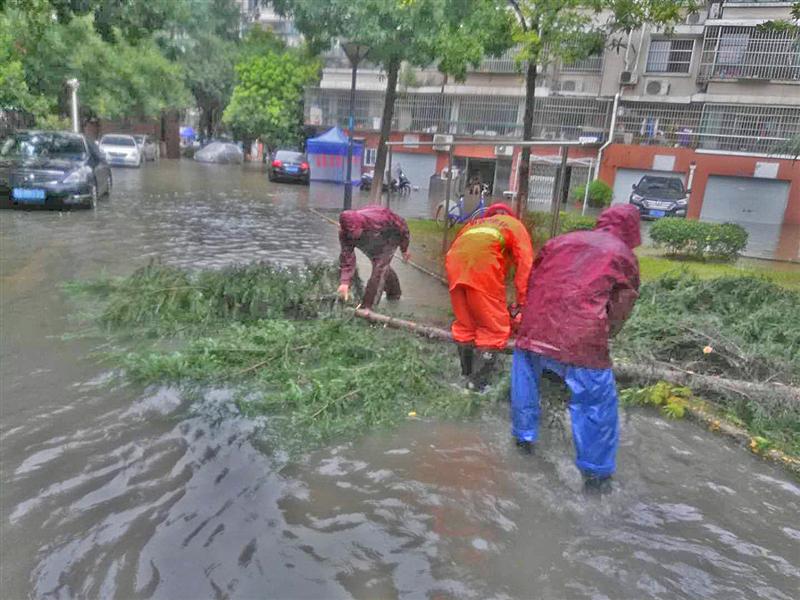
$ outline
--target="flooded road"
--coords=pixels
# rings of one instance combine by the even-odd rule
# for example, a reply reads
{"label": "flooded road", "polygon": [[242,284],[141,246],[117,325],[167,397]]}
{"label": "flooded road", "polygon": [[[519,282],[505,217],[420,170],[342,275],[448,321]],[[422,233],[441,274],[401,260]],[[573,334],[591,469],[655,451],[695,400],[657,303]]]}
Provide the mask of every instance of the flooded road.
{"label": "flooded road", "polygon": [[[482,420],[465,423],[410,422],[401,428],[315,450],[294,462],[269,449],[259,433],[262,423],[237,416],[226,390],[208,390],[200,397],[183,397],[178,389],[122,385],[94,353],[104,349],[102,340],[68,336],[78,328],[70,316],[80,309],[60,291],[64,281],[105,273],[124,274],[154,258],[182,266],[207,267],[266,258],[288,264],[329,257],[336,246],[335,229],[302,209],[309,202],[304,188],[268,184],[258,169],[163,161],[158,167],[115,172],[115,192],[96,212],[54,213],[0,212],[0,528],[0,588],[3,598],[419,598],[796,598],[800,582],[800,486],[777,469],[689,423],[666,421],[640,410],[623,415],[620,468],[614,493],[600,500],[584,498],[569,443],[556,430],[546,430],[536,457],[521,457],[509,443],[506,407],[490,407]],[[441,302],[442,289],[401,268],[406,309]],[[311,202],[334,202],[334,192]]]}

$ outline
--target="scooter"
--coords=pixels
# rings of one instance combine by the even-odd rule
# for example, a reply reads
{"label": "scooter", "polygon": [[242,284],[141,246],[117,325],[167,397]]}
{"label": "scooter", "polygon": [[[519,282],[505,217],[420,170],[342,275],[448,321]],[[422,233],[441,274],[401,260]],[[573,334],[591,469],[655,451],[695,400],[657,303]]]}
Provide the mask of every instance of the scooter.
{"label": "scooter", "polygon": [[401,167],[398,172],[398,179],[392,179],[392,191],[398,191],[401,193],[410,193],[412,187],[410,181],[405,174]]}
{"label": "scooter", "polygon": [[[382,186],[382,191],[388,191],[404,193],[410,193],[412,187],[410,181],[401,168],[398,174],[398,178],[393,178],[385,177]],[[371,190],[374,177],[374,170],[363,172],[360,182],[360,188],[365,191]]]}

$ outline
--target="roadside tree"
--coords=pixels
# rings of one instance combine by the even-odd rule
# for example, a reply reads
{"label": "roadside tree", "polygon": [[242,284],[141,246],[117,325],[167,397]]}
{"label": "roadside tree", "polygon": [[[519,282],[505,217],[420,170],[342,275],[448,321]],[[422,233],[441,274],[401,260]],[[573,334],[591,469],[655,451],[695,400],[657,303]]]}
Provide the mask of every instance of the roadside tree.
{"label": "roadside tree", "polygon": [[501,52],[510,45],[510,15],[502,0],[325,0],[274,0],[273,5],[280,14],[291,16],[314,50],[329,49],[337,39],[357,41],[369,47],[368,61],[381,67],[386,73],[385,97],[381,120],[380,141],[377,154],[371,196],[373,202],[379,198],[386,164],[387,146],[393,118],[399,73],[404,63],[422,67],[438,62],[439,69],[459,79],[465,76],[468,64],[478,64],[485,54]]}
{"label": "roadside tree", "polygon": [[236,67],[236,84],[230,102],[224,112],[223,122],[230,127],[236,137],[247,141],[259,138],[270,147],[281,145],[298,145],[302,138],[303,100],[304,87],[318,78],[320,66],[318,61],[303,50],[288,48],[270,49],[263,53],[249,53]]}
{"label": "roadside tree", "polygon": [[[696,0],[507,0],[516,17],[513,39],[520,49],[517,60],[525,64],[526,91],[523,124],[523,141],[533,140],[537,69],[555,60],[568,62],[577,61],[599,52],[609,45],[618,49],[625,43],[616,37],[648,25],[669,31],[685,14],[699,8]],[[529,181],[530,147],[523,147],[521,154],[517,200],[517,211],[522,212],[528,193]]]}

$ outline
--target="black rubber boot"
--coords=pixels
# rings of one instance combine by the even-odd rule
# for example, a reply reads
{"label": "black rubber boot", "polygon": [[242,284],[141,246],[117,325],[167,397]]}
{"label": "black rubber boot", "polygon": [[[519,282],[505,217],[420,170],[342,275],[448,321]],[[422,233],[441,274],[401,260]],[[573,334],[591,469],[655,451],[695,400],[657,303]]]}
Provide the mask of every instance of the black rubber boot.
{"label": "black rubber boot", "polygon": [[584,474],[584,491],[587,495],[600,496],[611,493],[612,489],[612,480],[611,476],[600,477],[600,476]]}
{"label": "black rubber boot", "polygon": [[484,351],[479,353],[477,364],[474,368],[471,380],[472,385],[476,391],[484,392],[492,381],[496,365],[496,353],[492,352]]}
{"label": "black rubber boot", "polygon": [[474,348],[471,344],[458,344],[457,346],[461,369],[462,376],[468,377],[472,375],[473,370]]}
{"label": "black rubber boot", "polygon": [[533,455],[534,451],[534,443],[530,441],[520,440],[516,440],[516,446],[521,453],[528,455]]}

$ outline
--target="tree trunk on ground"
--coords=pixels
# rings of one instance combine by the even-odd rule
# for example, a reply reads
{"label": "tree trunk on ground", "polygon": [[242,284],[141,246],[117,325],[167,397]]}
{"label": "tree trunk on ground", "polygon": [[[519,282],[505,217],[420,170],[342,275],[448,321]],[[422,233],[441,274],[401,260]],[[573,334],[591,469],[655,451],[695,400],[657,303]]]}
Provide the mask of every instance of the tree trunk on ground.
{"label": "tree trunk on ground", "polygon": [[[675,384],[686,385],[696,392],[727,396],[733,394],[772,404],[783,404],[795,406],[800,404],[800,389],[777,383],[765,383],[745,381],[652,365],[617,363],[613,369],[618,378],[636,381],[645,384],[650,384],[661,380],[665,380]],[[432,339],[453,342],[452,334],[447,330],[433,326],[429,326],[380,314],[369,310],[356,309],[355,315],[377,324],[407,331]],[[511,353],[514,344],[512,339],[505,350]]]}
{"label": "tree trunk on ground", "polygon": [[[526,87],[525,106],[523,124],[523,141],[530,141],[533,136],[533,119],[535,108],[535,93],[537,70],[536,60],[531,60],[528,64],[526,74]],[[522,148],[519,165],[518,184],[515,211],[521,218],[526,210],[529,187],[529,172],[531,149],[526,146]]]}
{"label": "tree trunk on ground", "polygon": [[400,63],[400,59],[394,59],[388,63],[387,74],[387,84],[381,124],[380,139],[377,153],[372,186],[370,192],[370,203],[376,204],[380,203],[388,148],[386,144],[389,139],[393,117]]}

